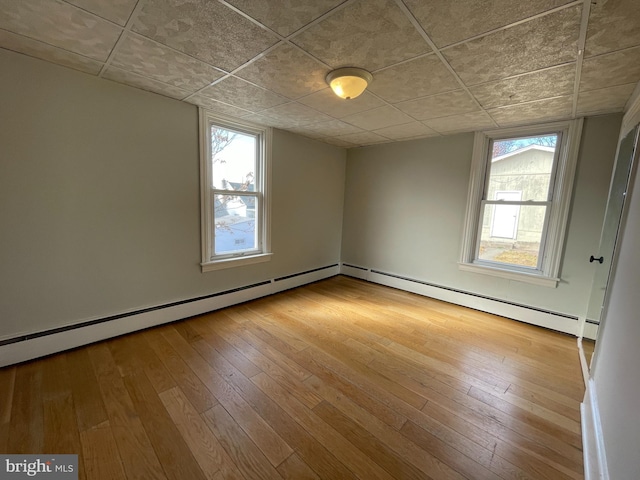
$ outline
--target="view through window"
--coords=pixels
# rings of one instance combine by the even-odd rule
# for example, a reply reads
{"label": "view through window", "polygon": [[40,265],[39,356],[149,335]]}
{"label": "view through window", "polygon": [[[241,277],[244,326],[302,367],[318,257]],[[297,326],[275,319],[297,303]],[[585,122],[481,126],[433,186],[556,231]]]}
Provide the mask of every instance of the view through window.
{"label": "view through window", "polygon": [[259,200],[256,190],[256,179],[259,139],[256,135],[231,130],[215,125],[211,125],[211,173],[213,221],[214,225],[213,256],[246,252],[255,250],[259,247],[256,212]]}
{"label": "view through window", "polygon": [[506,266],[540,270],[543,254],[553,192],[553,182],[557,160],[557,150],[560,134],[555,133],[541,136],[500,139],[494,139],[489,144],[488,160],[483,197],[481,203],[480,221],[475,259],[484,262],[502,264]]}

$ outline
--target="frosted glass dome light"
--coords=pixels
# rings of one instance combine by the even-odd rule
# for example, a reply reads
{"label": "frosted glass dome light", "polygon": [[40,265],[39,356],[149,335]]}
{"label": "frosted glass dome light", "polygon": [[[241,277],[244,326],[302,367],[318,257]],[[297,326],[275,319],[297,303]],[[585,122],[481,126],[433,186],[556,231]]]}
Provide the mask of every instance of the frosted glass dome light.
{"label": "frosted glass dome light", "polygon": [[372,75],[367,71],[359,68],[351,67],[337,69],[331,72],[327,75],[326,80],[336,95],[341,98],[349,100],[357,97],[362,94],[369,84],[373,79]]}

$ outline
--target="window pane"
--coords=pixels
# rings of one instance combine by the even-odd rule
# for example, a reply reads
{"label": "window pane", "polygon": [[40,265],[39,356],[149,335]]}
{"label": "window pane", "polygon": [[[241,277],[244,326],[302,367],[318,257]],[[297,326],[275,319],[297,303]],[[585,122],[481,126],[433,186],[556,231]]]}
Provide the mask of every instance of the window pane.
{"label": "window pane", "polygon": [[477,259],[519,266],[536,268],[538,264],[547,206],[515,205],[495,205],[489,204],[484,207],[480,244]]}
{"label": "window pane", "polygon": [[257,197],[248,195],[214,195],[215,255],[240,252],[257,248],[256,224],[255,220]]}
{"label": "window pane", "polygon": [[256,147],[258,139],[256,136],[228,130],[211,125],[212,182],[214,189],[245,191],[255,191],[256,161]]}
{"label": "window pane", "polygon": [[558,138],[557,134],[548,136],[515,138],[503,140],[497,140],[492,143],[492,155],[490,164],[489,179],[484,199],[491,200],[501,199],[496,195],[500,192],[520,192],[522,200],[547,201],[548,198],[556,146]]}

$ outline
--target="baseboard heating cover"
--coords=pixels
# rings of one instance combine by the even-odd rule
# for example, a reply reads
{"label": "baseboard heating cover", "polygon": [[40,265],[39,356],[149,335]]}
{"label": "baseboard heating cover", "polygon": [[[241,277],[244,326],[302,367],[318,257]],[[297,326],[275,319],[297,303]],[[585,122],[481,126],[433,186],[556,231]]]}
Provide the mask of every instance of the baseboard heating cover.
{"label": "baseboard heating cover", "polygon": [[340,269],[339,263],[272,279],[209,295],[117,314],[107,317],[91,319],[42,331],[34,332],[0,340],[0,367],[14,364],[56,353],[139,330],[191,317],[280,292],[337,275]]}
{"label": "baseboard heating cover", "polygon": [[462,306],[516,320],[569,334],[578,336],[578,318],[560,313],[544,310],[529,306],[512,303],[497,299],[459,290],[432,284],[403,276],[351,264],[343,263],[340,270],[341,274],[384,285]]}

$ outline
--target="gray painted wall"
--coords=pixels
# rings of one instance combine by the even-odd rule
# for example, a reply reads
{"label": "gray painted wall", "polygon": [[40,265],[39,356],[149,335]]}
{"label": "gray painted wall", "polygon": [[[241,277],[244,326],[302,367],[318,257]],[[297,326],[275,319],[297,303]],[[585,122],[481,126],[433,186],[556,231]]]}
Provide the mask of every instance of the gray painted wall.
{"label": "gray painted wall", "polygon": [[640,476],[640,416],[638,412],[638,400],[640,396],[640,350],[637,343],[640,338],[640,298],[637,293],[640,282],[640,256],[637,249],[640,244],[640,177],[637,172],[628,194],[626,212],[618,245],[617,257],[609,289],[610,296],[597,344],[597,355],[594,359],[593,378],[597,395],[609,475],[612,480],[637,480]]}
{"label": "gray painted wall", "polygon": [[458,264],[465,213],[473,140],[473,133],[397,143],[349,150],[348,158],[343,231],[343,262],[396,274],[443,286],[576,316],[584,314],[591,286],[594,265],[587,262],[590,254],[597,251],[621,119],[620,114],[586,119],[583,133],[561,275],[562,281],[556,289],[458,270]]}
{"label": "gray painted wall", "polygon": [[266,263],[206,273],[200,271],[200,212],[197,107],[90,76],[0,49],[0,339],[204,295],[337,263],[340,259],[341,233],[346,154],[344,150],[283,132],[274,131],[272,158],[272,260]]}

